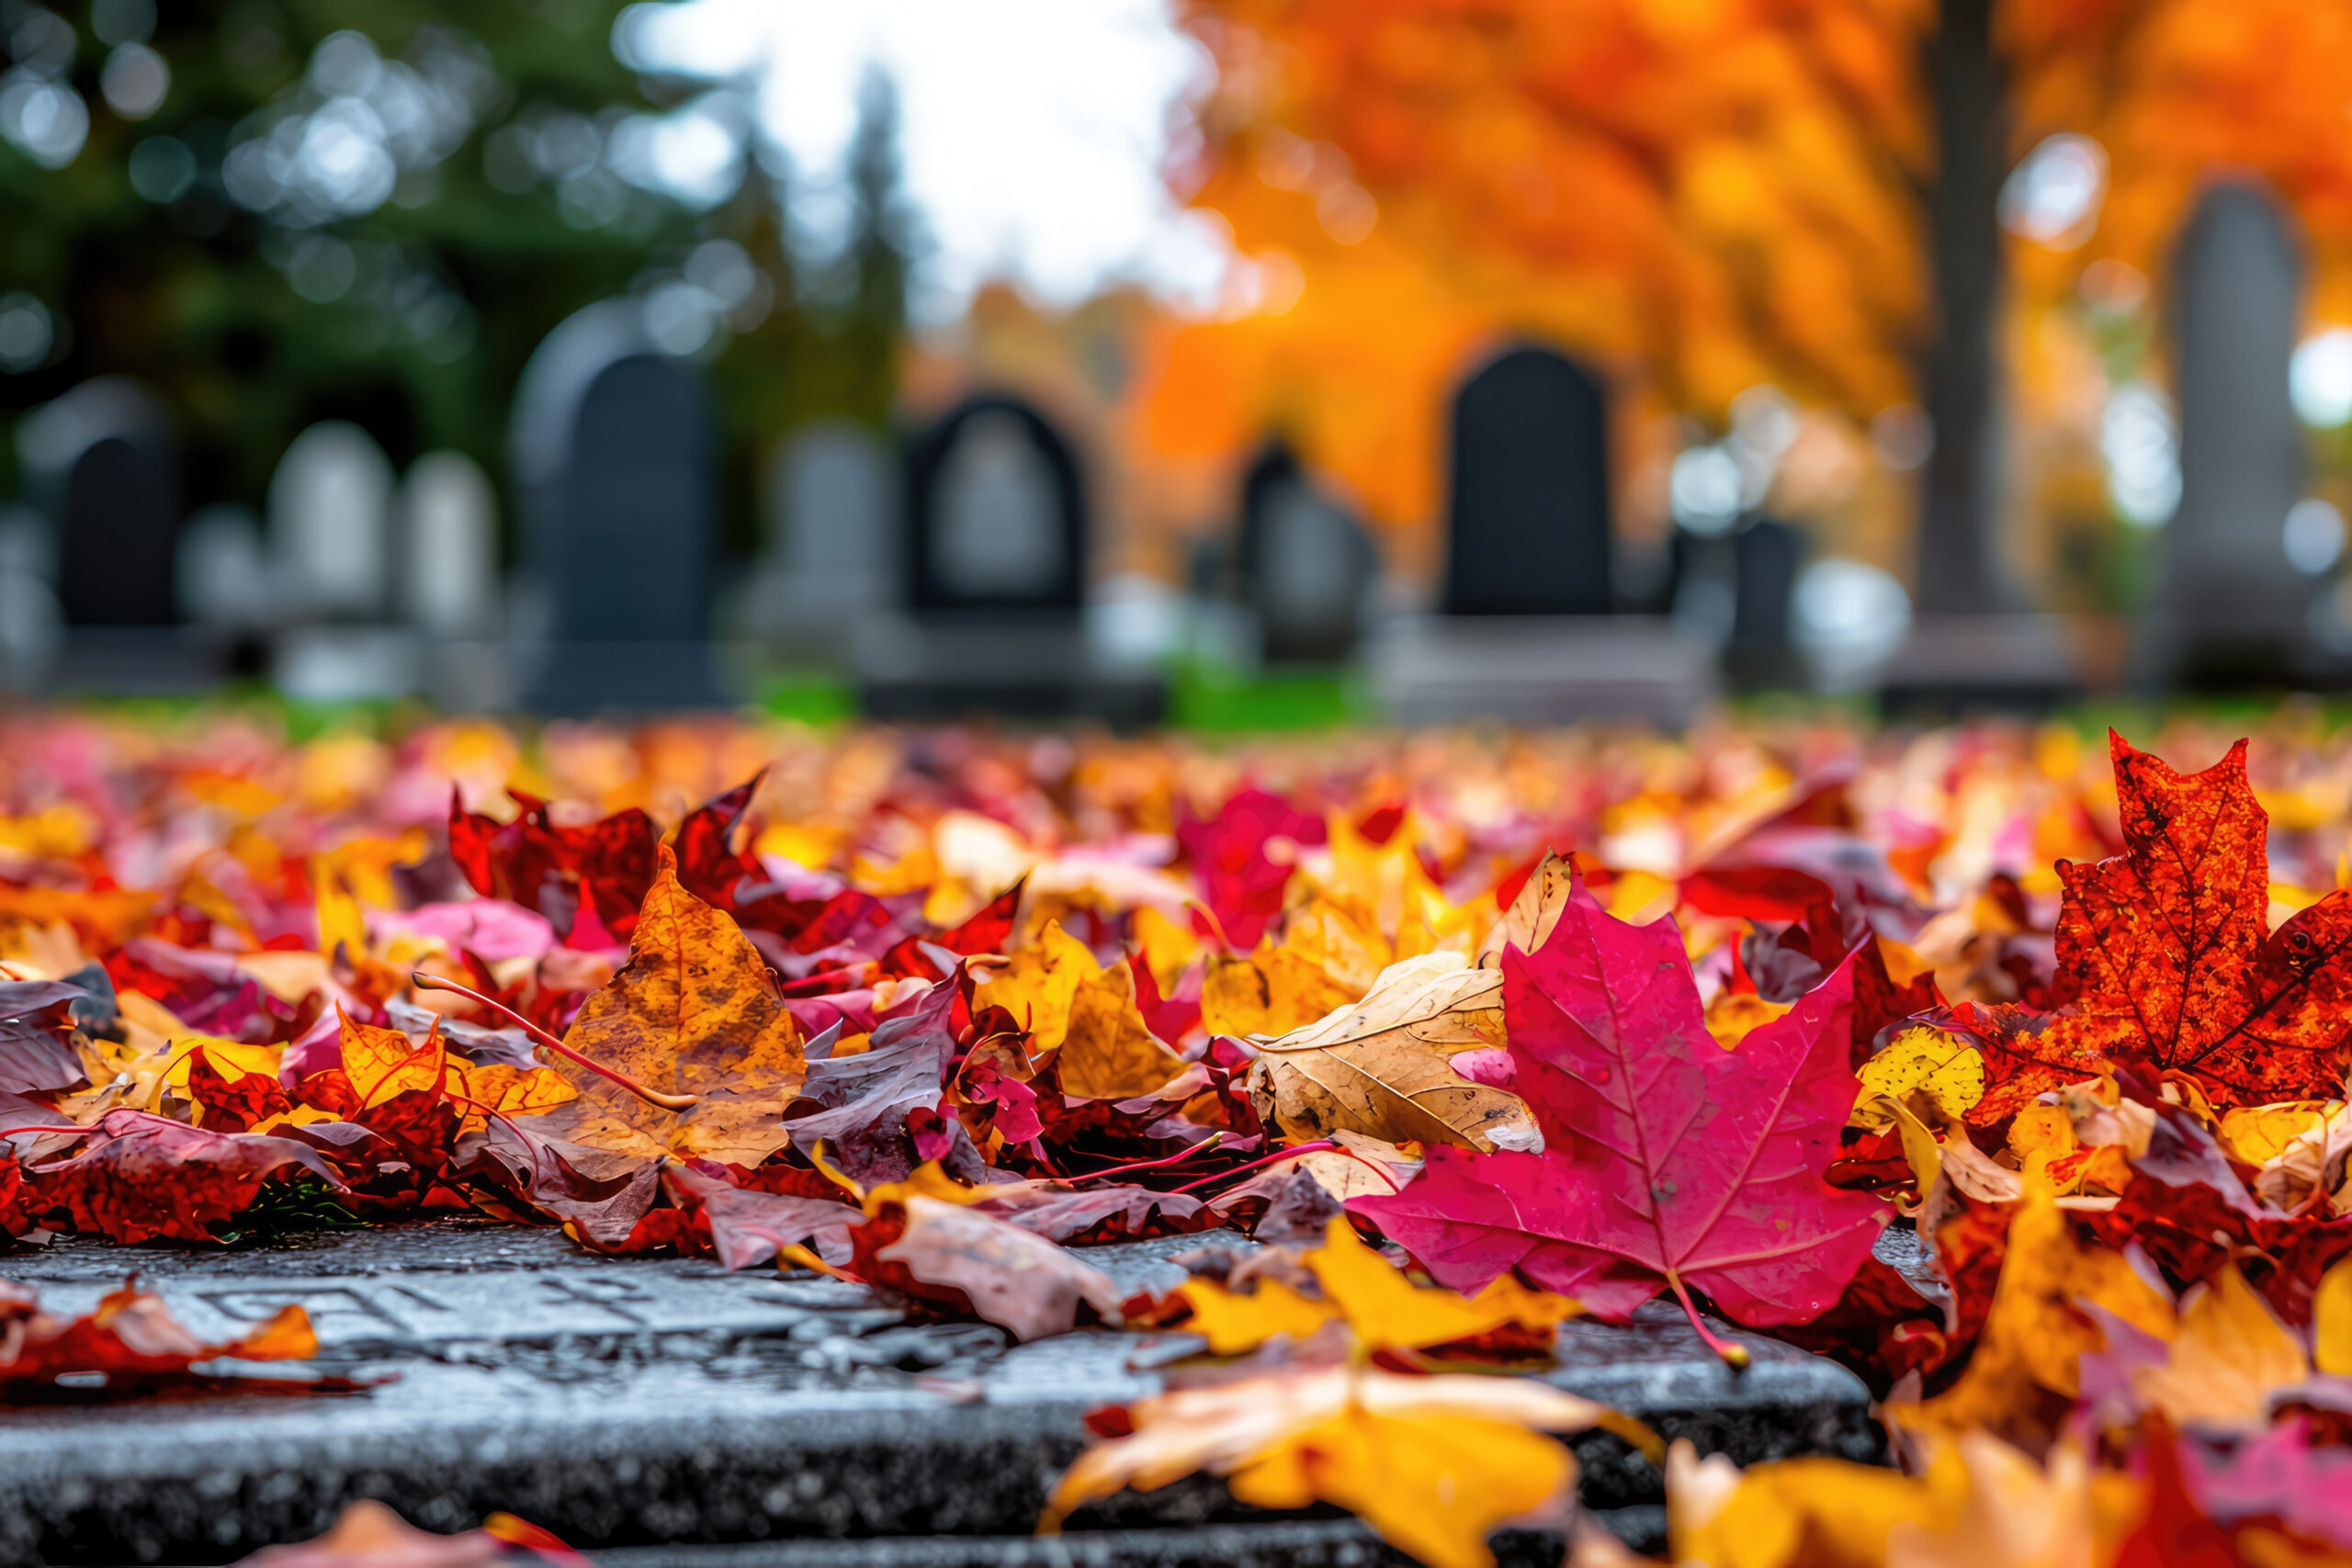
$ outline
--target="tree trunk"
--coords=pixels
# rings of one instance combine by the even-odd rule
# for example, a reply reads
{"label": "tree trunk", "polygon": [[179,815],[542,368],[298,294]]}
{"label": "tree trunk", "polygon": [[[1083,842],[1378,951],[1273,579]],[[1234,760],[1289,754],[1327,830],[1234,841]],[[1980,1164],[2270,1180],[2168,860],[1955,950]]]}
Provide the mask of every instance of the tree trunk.
{"label": "tree trunk", "polygon": [[1939,29],[1929,41],[1924,71],[1933,97],[1939,164],[1928,202],[1930,252],[1935,290],[1935,338],[1925,357],[1927,405],[1935,444],[1923,471],[1915,597],[1923,614],[1972,614],[1998,607],[1991,545],[1994,479],[1989,446],[1994,368],[1993,346],[2001,260],[1996,206],[2007,163],[2000,73],[1992,40],[1992,0],[1942,0]]}

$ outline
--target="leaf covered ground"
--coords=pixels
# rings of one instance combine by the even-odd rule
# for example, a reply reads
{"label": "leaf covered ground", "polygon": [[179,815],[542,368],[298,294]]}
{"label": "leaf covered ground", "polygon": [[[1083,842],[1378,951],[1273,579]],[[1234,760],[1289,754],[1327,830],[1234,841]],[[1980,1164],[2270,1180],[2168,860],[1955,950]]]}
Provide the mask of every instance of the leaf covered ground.
{"label": "leaf covered ground", "polygon": [[[2245,742],[2186,721],[2131,741],[2010,726],[1872,735],[1823,724],[1710,728],[1681,743],[1628,735],[1347,737],[1266,748],[858,729],[826,736],[729,723],[511,732],[476,722],[290,742],[256,718],[146,721],[32,712],[0,721],[0,1224],[17,1248],[70,1233],[185,1247],[449,1214],[561,1228],[583,1248],[824,1270],[1027,1339],[1098,1324],[1187,1328],[1207,1347],[1158,1397],[1096,1417],[1102,1442],[1063,1480],[1046,1523],[1112,1493],[1209,1470],[1263,1506],[1338,1503],[1439,1568],[1480,1568],[1495,1525],[1569,1517],[1576,1464],[1555,1433],[1608,1428],[1665,1466],[1675,1558],[1720,1565],[2352,1562],[2352,746],[2289,712]],[[1704,1325],[1709,1314],[1843,1360],[1871,1385],[1897,1466],[1802,1459],[1740,1472],[1523,1377],[1568,1315],[1620,1318],[1662,1296]],[[72,1323],[0,1284],[0,1399],[87,1384],[202,1392],[198,1363],[306,1355],[300,1314],[243,1346],[201,1346],[134,1290]],[[1221,1227],[1251,1232],[1260,1250],[1199,1249],[1182,1290],[1125,1300],[1079,1245]],[[1588,1533],[1577,1562],[1625,1560]]]}

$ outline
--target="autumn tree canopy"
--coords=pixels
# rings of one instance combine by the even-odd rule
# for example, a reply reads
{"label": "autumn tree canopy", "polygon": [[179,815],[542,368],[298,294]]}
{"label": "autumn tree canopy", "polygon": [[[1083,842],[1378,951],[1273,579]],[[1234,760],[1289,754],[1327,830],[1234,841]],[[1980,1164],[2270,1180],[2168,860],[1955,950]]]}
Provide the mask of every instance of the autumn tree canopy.
{"label": "autumn tree canopy", "polygon": [[[1142,441],[1169,454],[1228,452],[1281,427],[1382,517],[1423,518],[1434,512],[1442,397],[1482,344],[1520,333],[1548,337],[1596,359],[1656,405],[1717,420],[1734,395],[1760,381],[1860,417],[1918,396],[1918,356],[1938,328],[1926,223],[1939,164],[1931,96],[1938,7],[1914,0],[1187,0],[1187,21],[1220,67],[1196,163],[1179,174],[1255,264],[1253,310],[1165,330],[1138,418]],[[2352,9],[2280,0],[2087,0],[1995,9],[2004,81],[1994,129],[2013,159],[2058,130],[2086,134],[2107,149],[2111,190],[2091,239],[2033,263],[2065,287],[2088,260],[2113,255],[2154,276],[2200,182],[2224,167],[2266,179],[2295,209],[2311,235],[2323,313],[2352,278],[2352,208],[2342,118],[2352,83]]]}

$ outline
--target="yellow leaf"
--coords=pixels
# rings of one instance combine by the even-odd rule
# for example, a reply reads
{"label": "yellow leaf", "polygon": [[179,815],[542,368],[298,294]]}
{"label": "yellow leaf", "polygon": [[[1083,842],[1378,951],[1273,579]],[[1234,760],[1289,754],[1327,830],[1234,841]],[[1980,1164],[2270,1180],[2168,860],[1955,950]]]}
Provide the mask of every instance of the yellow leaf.
{"label": "yellow leaf", "polygon": [[1725,1050],[1733,1050],[1755,1029],[1789,1012],[1793,1003],[1772,1003],[1754,993],[1727,993],[1719,997],[1707,1010],[1704,1023],[1710,1035]]}
{"label": "yellow leaf", "polygon": [[1058,1082],[1063,1093],[1081,1099],[1115,1101],[1136,1099],[1155,1092],[1185,1067],[1182,1059],[1151,1034],[1136,1001],[1133,975],[1124,963],[1082,979],[1069,1000],[1067,1032],[1059,1055]]}
{"label": "yellow leaf", "polygon": [[2244,1425],[2266,1420],[2271,1391],[2305,1382],[2312,1370],[2300,1340],[2284,1327],[2233,1265],[2227,1265],[2205,1286],[2192,1292],[2183,1305],[2166,1364],[2133,1368],[2131,1381],[2141,1397],[2163,1409],[2177,1426],[2196,1423]]}
{"label": "yellow leaf", "polygon": [[2009,1149],[2022,1160],[2037,1154],[2053,1160],[2073,1153],[2077,1145],[2070,1115],[2062,1106],[2035,1104],[2024,1108],[2013,1118],[2008,1137]]}
{"label": "yellow leaf", "polygon": [[1329,1222],[1324,1247],[1306,1255],[1305,1262],[1363,1343],[1373,1348],[1420,1348],[1475,1337],[1506,1326],[1544,1330],[1579,1314],[1584,1309],[1572,1298],[1530,1289],[1505,1272],[1470,1299],[1446,1288],[1419,1289],[1359,1237],[1343,1216]]}
{"label": "yellow leaf", "polygon": [[2171,1339],[2175,1329],[2172,1303],[2142,1278],[2119,1251],[2077,1243],[2048,1179],[2030,1172],[2023,1177],[1993,1303],[1982,1337],[1961,1379],[1946,1393],[1923,1404],[1889,1404],[1888,1416],[1910,1430],[1953,1435],[1979,1428],[2033,1448],[2049,1440],[2056,1419],[2079,1388],[2079,1355],[2104,1347],[2104,1337],[2073,1303],[2096,1303],[2157,1338]]}
{"label": "yellow leaf", "polygon": [[2342,1100],[2301,1100],[2233,1109],[2222,1113],[2214,1132],[2232,1156],[2256,1168],[2268,1164],[2301,1136],[2319,1128],[2332,1111],[2342,1108]]}
{"label": "yellow leaf", "polygon": [[1398,1418],[1355,1410],[1285,1436],[1233,1472],[1229,1484],[1236,1500],[1262,1508],[1303,1508],[1319,1502],[1336,1504],[1358,1515],[1388,1542],[1428,1568],[1488,1568],[1494,1560],[1486,1540],[1496,1528],[1565,1495],[1575,1478],[1575,1461],[1559,1442],[1510,1423],[1440,1412]]}
{"label": "yellow leaf", "polygon": [[1193,1312],[1183,1330],[1204,1336],[1212,1355],[1238,1355],[1252,1350],[1280,1336],[1301,1341],[1340,1315],[1338,1307],[1328,1302],[1308,1299],[1274,1279],[1261,1279],[1249,1294],[1231,1292],[1212,1280],[1196,1279],[1187,1282],[1179,1292]]}
{"label": "yellow leaf", "polygon": [[461,1092],[481,1105],[507,1116],[540,1113],[577,1099],[577,1091],[560,1073],[543,1066],[521,1067],[505,1063],[463,1068]]}
{"label": "yellow leaf", "polygon": [[1881,1097],[1899,1102],[1915,1093],[1923,1093],[1948,1120],[1958,1120],[1982,1100],[1984,1089],[1984,1066],[1980,1051],[1934,1029],[1922,1026],[1906,1030],[1864,1064],[1857,1075],[1861,1084],[1854,1122],[1866,1128],[1882,1129],[1889,1123],[1886,1113],[1869,1103]]}
{"label": "yellow leaf", "polygon": [[2319,1371],[2336,1376],[2352,1374],[2352,1258],[2334,1264],[2323,1276],[2313,1297],[2314,1360]]}
{"label": "yellow leaf", "polygon": [[1484,1538],[1498,1524],[1567,1495],[1576,1475],[1570,1455],[1532,1434],[1630,1425],[1605,1408],[1524,1377],[1414,1376],[1347,1367],[1287,1370],[1259,1378],[1161,1393],[1130,1406],[1132,1435],[1095,1446],[1079,1459],[1058,1483],[1040,1522],[1040,1533],[1054,1533],[1073,1509],[1126,1488],[1152,1491],[1197,1472],[1233,1477],[1236,1495],[1262,1507],[1299,1507],[1321,1500],[1354,1509],[1388,1540],[1435,1568],[1490,1568]]}
{"label": "yellow leaf", "polygon": [[1297,951],[1261,941],[1256,952],[1248,958],[1213,957],[1204,978],[1202,1001],[1204,1027],[1212,1034],[1247,1038],[1278,1036],[1310,1024],[1336,1009],[1351,1005],[1361,993],[1345,987]]}
{"label": "yellow leaf", "polygon": [[1207,1337],[1213,1354],[1244,1354],[1283,1334],[1301,1340],[1332,1320],[1343,1320],[1365,1348],[1417,1349],[1479,1337],[1508,1325],[1543,1331],[1582,1313],[1574,1299],[1529,1289],[1506,1273],[1470,1299],[1444,1287],[1419,1288],[1359,1238],[1343,1216],[1330,1220],[1323,1247],[1305,1254],[1304,1262],[1322,1288],[1322,1300],[1310,1299],[1272,1279],[1261,1280],[1250,1293],[1238,1293],[1205,1279],[1189,1281],[1180,1292],[1193,1310],[1186,1329]]}
{"label": "yellow leaf", "polygon": [[367,1024],[351,1019],[337,1003],[343,1066],[364,1109],[378,1106],[403,1092],[419,1091],[437,1092],[445,1083],[447,1063],[436,1017],[426,1043],[420,1046],[401,1031]]}
{"label": "yellow leaf", "polygon": [[174,1041],[172,1058],[164,1079],[175,1089],[186,1089],[190,1079],[195,1049],[201,1047],[211,1068],[232,1084],[254,1072],[276,1077],[278,1073],[282,1046],[256,1045],[206,1035],[183,1035]]}
{"label": "yellow leaf", "polygon": [[1069,1030],[1072,1004],[1080,983],[1103,973],[1089,949],[1065,932],[1058,921],[1048,921],[1038,940],[1017,953],[985,984],[976,989],[974,1009],[1001,1007],[1032,1033],[1039,1053],[1060,1047]]}

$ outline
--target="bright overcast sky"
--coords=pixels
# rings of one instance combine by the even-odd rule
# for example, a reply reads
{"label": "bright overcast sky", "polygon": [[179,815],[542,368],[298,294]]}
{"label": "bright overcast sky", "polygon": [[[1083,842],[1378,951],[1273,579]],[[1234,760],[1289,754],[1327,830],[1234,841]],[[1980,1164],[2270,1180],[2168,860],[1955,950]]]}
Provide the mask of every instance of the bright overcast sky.
{"label": "bright overcast sky", "polygon": [[1161,177],[1172,128],[1185,126],[1182,106],[1205,82],[1205,54],[1170,24],[1167,0],[659,0],[627,10],[615,35],[625,59],[717,79],[746,77],[756,83],[763,130],[789,154],[795,181],[821,212],[823,184],[839,176],[855,127],[857,93],[869,64],[879,64],[899,86],[906,190],[933,249],[921,282],[930,313],[956,309],[980,281],[1006,276],[1055,302],[1076,301],[1110,281],[1138,279],[1162,292],[1204,301],[1214,297],[1225,260],[1214,220],[1182,214]]}

